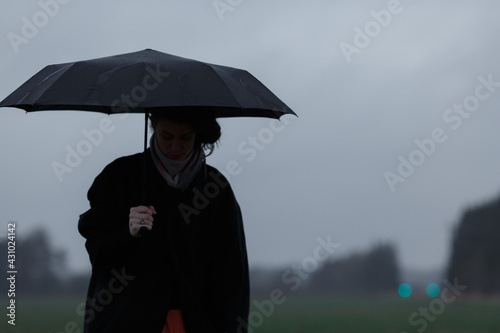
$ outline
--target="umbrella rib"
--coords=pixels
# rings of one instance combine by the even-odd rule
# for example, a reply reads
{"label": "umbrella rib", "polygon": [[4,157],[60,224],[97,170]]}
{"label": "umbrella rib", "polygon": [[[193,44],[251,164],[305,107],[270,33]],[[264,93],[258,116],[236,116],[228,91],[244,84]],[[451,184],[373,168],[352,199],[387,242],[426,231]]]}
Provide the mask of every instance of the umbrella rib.
{"label": "umbrella rib", "polygon": [[[56,78],[54,82],[57,82],[62,75],[71,67],[71,64],[63,64],[67,66],[64,66],[60,68],[46,76],[40,81],[36,82],[34,82],[34,87],[39,87],[40,91],[37,98],[30,103],[28,104],[35,106],[37,105],[37,102],[45,93],[51,86],[52,85],[49,85],[45,87],[42,86],[42,82],[43,83],[57,74],[64,70],[64,71],[59,77],[59,78]],[[22,104],[25,99],[31,94],[32,88],[16,103],[17,104]],[[51,67],[55,65],[49,65],[51,66],[47,66],[39,72],[40,75],[44,72],[51,68]]]}
{"label": "umbrella rib", "polygon": [[219,73],[217,71],[213,66],[216,66],[220,68],[221,66],[214,65],[207,63],[202,62],[204,65],[209,67],[212,72],[216,75],[218,79],[224,86],[237,103],[238,104],[240,109],[242,110],[245,109],[241,104],[239,100],[235,97],[233,91],[221,77]]}

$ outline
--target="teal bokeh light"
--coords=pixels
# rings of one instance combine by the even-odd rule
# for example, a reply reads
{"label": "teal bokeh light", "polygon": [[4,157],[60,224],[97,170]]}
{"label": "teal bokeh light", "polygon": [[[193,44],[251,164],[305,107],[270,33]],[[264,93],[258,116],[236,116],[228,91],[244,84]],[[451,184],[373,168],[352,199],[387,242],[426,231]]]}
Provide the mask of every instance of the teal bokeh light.
{"label": "teal bokeh light", "polygon": [[435,297],[439,295],[440,291],[440,287],[435,283],[431,283],[427,286],[426,290],[427,294],[431,297]]}
{"label": "teal bokeh light", "polygon": [[401,297],[405,298],[410,296],[412,292],[412,289],[410,285],[406,283],[402,283],[398,288],[398,292]]}

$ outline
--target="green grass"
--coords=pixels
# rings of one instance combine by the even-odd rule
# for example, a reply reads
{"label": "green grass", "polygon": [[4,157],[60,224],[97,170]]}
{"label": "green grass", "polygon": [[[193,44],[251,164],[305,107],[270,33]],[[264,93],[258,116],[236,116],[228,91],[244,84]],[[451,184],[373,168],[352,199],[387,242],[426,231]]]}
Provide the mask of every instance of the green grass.
{"label": "green grass", "polygon": [[[383,333],[417,332],[424,327],[422,323],[412,326],[408,322],[409,316],[421,308],[428,308],[432,299],[426,298],[419,300],[405,299],[302,299],[290,297],[282,304],[270,306],[267,300],[258,300],[260,307],[253,303],[249,320],[251,329],[250,333]],[[52,333],[70,332],[71,333],[83,333],[83,317],[78,309],[81,299],[32,299],[28,300],[18,299],[16,303],[16,326],[7,325],[6,310],[2,310],[1,332]],[[434,333],[500,333],[500,302],[486,301],[470,301],[446,304],[442,312],[434,317],[434,321],[426,321],[427,327],[421,332]],[[1,308],[5,309],[6,301],[0,300]],[[416,319],[425,320],[419,315]]]}
{"label": "green grass", "polygon": [[[366,332],[375,333],[399,333],[405,331],[409,333],[413,332],[458,333],[473,333],[500,332],[500,302],[474,302],[445,304],[445,309],[435,308],[435,316],[429,311],[431,321],[419,314],[414,320],[421,320],[412,326],[409,322],[410,315],[422,308],[429,308],[432,298],[420,299],[422,300],[389,299],[289,299],[281,305],[276,305],[273,313],[268,317],[262,316],[263,320],[262,325],[256,320],[261,318],[255,314],[250,316],[249,321],[254,333],[331,333],[362,333]],[[253,305],[251,312],[264,312]]]}
{"label": "green grass", "polygon": [[[2,321],[0,328],[5,328],[5,330],[0,330],[0,332],[12,333],[10,332],[35,333],[83,333],[83,316],[79,315],[82,310],[79,306],[83,299],[48,299],[16,299],[16,326],[9,325],[3,317],[8,319],[2,311]],[[2,309],[5,309],[4,304],[8,304],[4,301],[1,301]]]}

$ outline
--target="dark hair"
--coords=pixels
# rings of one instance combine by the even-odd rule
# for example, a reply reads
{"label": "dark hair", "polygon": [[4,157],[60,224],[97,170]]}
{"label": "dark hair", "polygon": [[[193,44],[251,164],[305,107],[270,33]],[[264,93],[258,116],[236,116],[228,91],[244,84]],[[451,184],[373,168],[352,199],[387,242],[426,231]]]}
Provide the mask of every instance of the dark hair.
{"label": "dark hair", "polygon": [[221,136],[221,129],[215,118],[214,113],[210,108],[198,108],[180,107],[178,108],[156,108],[147,110],[149,111],[151,123],[157,123],[162,120],[167,120],[176,123],[190,125],[195,131],[195,144],[207,152],[207,156],[211,155],[216,145]]}

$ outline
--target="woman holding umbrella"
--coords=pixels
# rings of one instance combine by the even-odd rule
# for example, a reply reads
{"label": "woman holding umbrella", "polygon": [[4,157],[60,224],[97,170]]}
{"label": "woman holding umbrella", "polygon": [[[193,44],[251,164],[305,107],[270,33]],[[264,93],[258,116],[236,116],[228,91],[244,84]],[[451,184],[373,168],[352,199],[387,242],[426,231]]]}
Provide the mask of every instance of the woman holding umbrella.
{"label": "woman holding umbrella", "polygon": [[154,131],[149,150],[144,140],[144,153],[120,158],[111,163],[97,176],[88,193],[91,208],[79,218],[79,231],[87,239],[86,246],[93,267],[86,305],[85,333],[121,332],[246,332],[249,303],[249,285],[246,246],[240,209],[229,184],[220,172],[205,163],[204,149],[211,152],[221,133],[214,117],[264,117],[278,119],[284,114],[296,114],[256,78],[245,70],[202,62],[153,50],[146,50],[93,59],[46,66],[0,102],[0,107],[15,107],[31,112],[48,110],[94,111],[108,114],[125,113],[145,113],[145,138],[147,134],[148,110],[152,113],[151,120]]}
{"label": "woman holding umbrella", "polygon": [[230,186],[222,174],[205,162],[205,152],[211,153],[220,136],[220,128],[212,113],[181,110],[155,109],[151,114],[151,124],[154,131],[150,141],[150,148],[144,153],[119,158],[104,168],[94,181],[88,193],[91,208],[79,217],[79,231],[86,240],[86,246],[92,265],[92,274],[87,297],[85,319],[85,333],[120,332],[188,332],[246,332],[249,307],[249,284],[246,245],[240,209]]}

